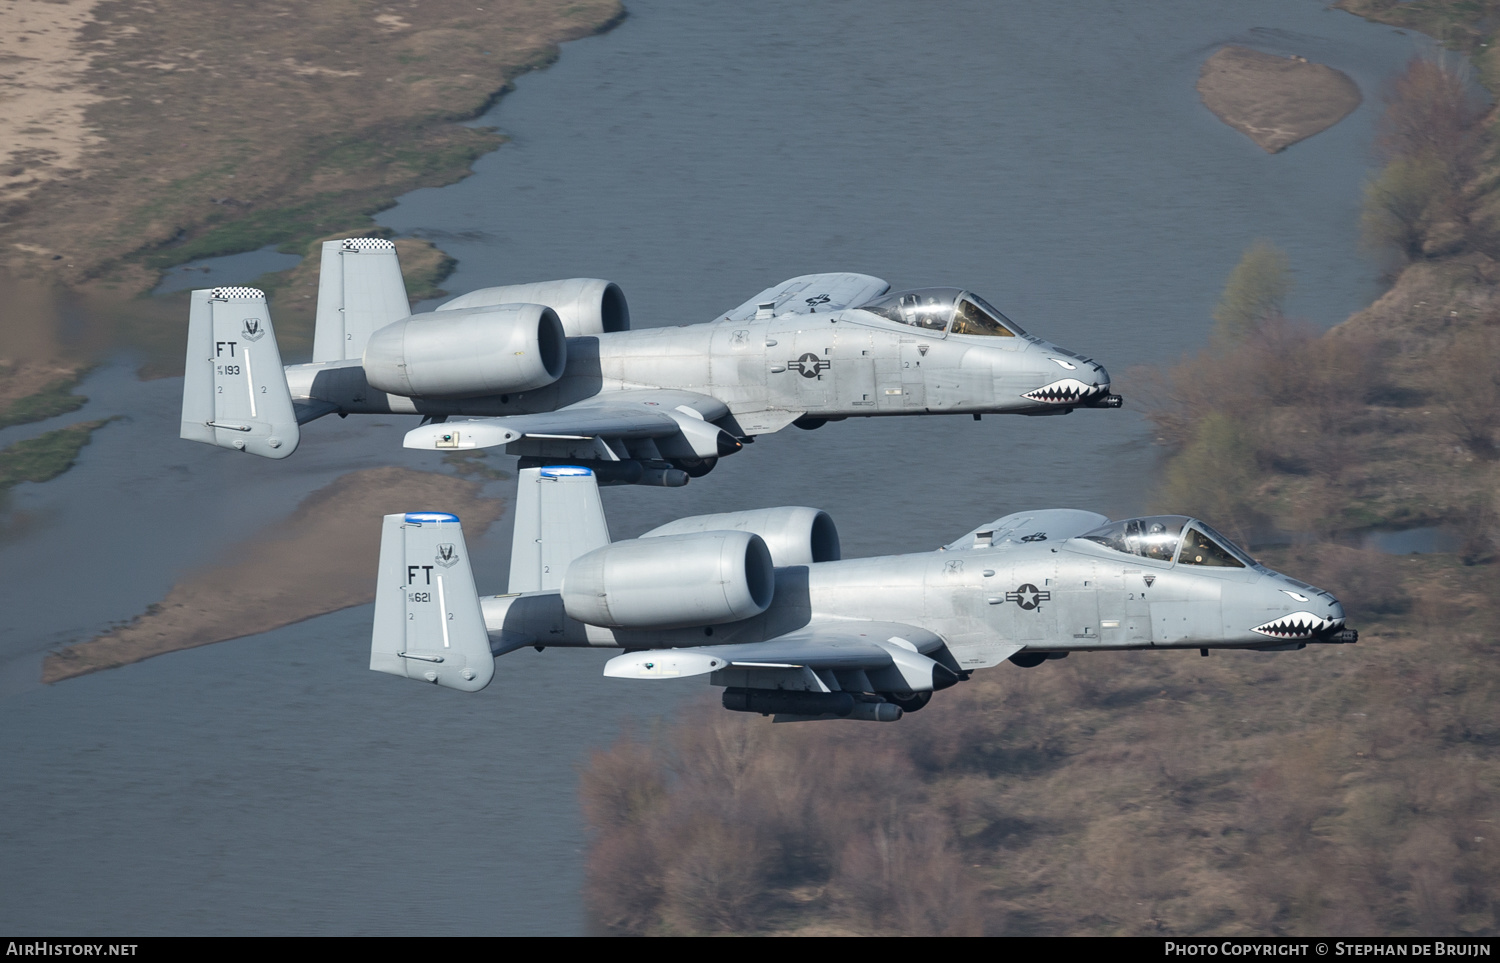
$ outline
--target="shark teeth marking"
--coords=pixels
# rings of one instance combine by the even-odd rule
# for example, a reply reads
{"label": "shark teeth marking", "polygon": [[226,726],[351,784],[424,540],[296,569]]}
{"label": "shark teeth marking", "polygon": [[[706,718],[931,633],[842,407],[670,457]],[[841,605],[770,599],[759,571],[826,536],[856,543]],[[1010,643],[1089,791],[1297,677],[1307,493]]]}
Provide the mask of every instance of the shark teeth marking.
{"label": "shark teeth marking", "polygon": [[1305,611],[1300,611],[1254,627],[1253,631],[1278,639],[1297,639],[1308,638],[1328,630],[1339,627],[1344,620],[1329,620]]}
{"label": "shark teeth marking", "polygon": [[1024,393],[1023,397],[1035,401],[1052,404],[1076,404],[1089,397],[1104,390],[1098,386],[1089,385],[1073,378],[1066,378],[1052,383],[1040,388]]}

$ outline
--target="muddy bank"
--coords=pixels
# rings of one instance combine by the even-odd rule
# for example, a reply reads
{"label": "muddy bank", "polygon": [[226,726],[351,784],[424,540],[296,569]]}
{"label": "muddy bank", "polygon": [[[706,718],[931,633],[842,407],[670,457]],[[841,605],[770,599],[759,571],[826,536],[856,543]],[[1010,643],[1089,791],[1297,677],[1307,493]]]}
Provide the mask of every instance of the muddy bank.
{"label": "muddy bank", "polygon": [[[0,0],[0,16],[8,27],[0,43],[0,295],[28,285],[45,310],[16,310],[0,335],[0,404],[20,401],[25,410],[46,408],[33,395],[80,373],[122,339],[146,352],[146,374],[177,374],[185,296],[159,304],[134,298],[153,287],[162,269],[201,257],[279,245],[303,254],[321,237],[373,229],[369,216],[412,189],[444,185],[466,176],[472,161],[503,142],[497,133],[456,123],[480,115],[520,74],[554,61],[558,43],[606,30],[625,16],[618,0],[560,2],[434,0],[419,5],[301,4],[278,2],[244,5],[173,0]],[[289,315],[294,356],[311,318],[315,267],[306,265],[271,291],[274,309]],[[414,296],[429,297],[452,262],[423,241],[402,252],[414,265]],[[58,343],[64,324],[52,301],[69,296],[92,330],[88,344]]]}
{"label": "muddy bank", "polygon": [[[0,95],[39,100],[27,130],[39,141],[0,140],[5,179],[0,188],[0,263],[20,273],[52,275],[68,283],[103,282],[131,295],[152,286],[155,268],[207,255],[307,239],[360,225],[400,193],[462,178],[472,160],[501,142],[496,133],[455,124],[478,115],[520,74],[555,60],[558,43],[604,30],[624,16],[618,0],[583,0],[570,4],[488,0],[482,4],[445,0],[385,8],[346,3],[233,5],[233,29],[224,29],[227,5],[189,0],[120,0],[60,6],[38,0],[8,0],[19,34],[3,52],[29,70],[0,74]],[[68,144],[45,139],[72,130]]]}
{"label": "muddy bank", "polygon": [[1300,58],[1285,58],[1231,45],[1220,50],[1203,63],[1197,88],[1205,106],[1228,125],[1250,137],[1260,147],[1273,154],[1333,126],[1359,106],[1362,98],[1357,84],[1341,71]]}
{"label": "muddy bank", "polygon": [[209,567],[174,586],[164,599],[126,626],[46,657],[41,680],[50,682],[134,662],[165,653],[259,633],[333,611],[370,602],[374,595],[381,515],[401,511],[436,509],[451,512],[463,518],[468,538],[477,538],[501,513],[502,501],[479,496],[479,485],[444,475],[391,467],[354,472],[309,495],[290,516],[269,528],[261,538],[234,548],[220,565]]}

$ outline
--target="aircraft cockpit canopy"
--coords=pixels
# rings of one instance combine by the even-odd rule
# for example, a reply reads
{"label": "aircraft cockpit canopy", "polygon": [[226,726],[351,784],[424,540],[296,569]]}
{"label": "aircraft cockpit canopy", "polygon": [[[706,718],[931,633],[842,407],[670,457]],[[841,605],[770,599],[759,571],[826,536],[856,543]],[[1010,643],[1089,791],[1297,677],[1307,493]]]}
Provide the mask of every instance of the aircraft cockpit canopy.
{"label": "aircraft cockpit canopy", "polygon": [[1134,518],[1107,524],[1079,536],[1120,552],[1168,562],[1176,560],[1178,564],[1233,568],[1253,567],[1256,563],[1231,541],[1201,521],[1178,515],[1163,515]]}
{"label": "aircraft cockpit canopy", "polygon": [[934,331],[947,331],[953,334],[1006,337],[1024,336],[1025,331],[978,296],[960,289],[943,287],[919,289],[892,293],[859,306],[861,310],[865,310],[892,321]]}

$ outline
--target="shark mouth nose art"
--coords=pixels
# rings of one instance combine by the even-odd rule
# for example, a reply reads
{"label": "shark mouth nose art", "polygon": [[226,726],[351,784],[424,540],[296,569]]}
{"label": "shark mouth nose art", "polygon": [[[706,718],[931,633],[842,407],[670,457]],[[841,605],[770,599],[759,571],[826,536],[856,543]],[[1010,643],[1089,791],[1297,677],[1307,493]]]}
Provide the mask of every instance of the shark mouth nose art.
{"label": "shark mouth nose art", "polygon": [[1096,385],[1089,385],[1073,378],[1067,378],[1052,383],[1040,388],[1024,393],[1023,397],[1035,401],[1053,404],[1077,404],[1095,395],[1102,394],[1105,389]]}
{"label": "shark mouth nose art", "polygon": [[1327,619],[1302,610],[1255,627],[1253,631],[1278,639],[1299,639],[1308,638],[1342,626],[1343,619]]}

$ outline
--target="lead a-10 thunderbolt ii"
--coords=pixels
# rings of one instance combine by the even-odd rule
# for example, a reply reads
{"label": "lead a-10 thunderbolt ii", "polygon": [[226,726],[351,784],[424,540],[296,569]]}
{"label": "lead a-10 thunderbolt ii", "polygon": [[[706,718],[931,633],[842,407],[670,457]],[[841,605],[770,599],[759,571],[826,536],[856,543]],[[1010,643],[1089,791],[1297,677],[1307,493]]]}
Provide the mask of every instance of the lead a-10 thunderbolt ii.
{"label": "lead a-10 thunderbolt ii", "polygon": [[628,306],[618,285],[593,278],[485,288],[447,302],[433,312],[411,315],[394,245],[384,239],[357,238],[323,244],[313,363],[282,366],[263,293],[253,288],[225,287],[192,292],[181,437],[273,458],[287,457],[298,445],[300,425],[329,413],[423,415],[423,425],[407,434],[406,447],[457,451],[502,446],[531,466],[568,461],[593,467],[602,483],[684,484],[761,434],[859,416],[959,413],[1065,414],[1078,407],[1119,407],[1107,371],[1097,363],[1032,336],[976,295],[951,287],[894,293],[883,280],[860,274],[819,274],[790,279],[708,323],[630,331]]}
{"label": "lead a-10 thunderbolt ii", "polygon": [[1206,524],[1179,515],[1113,521],[1085,510],[1049,510],[1011,514],[981,526],[937,551],[842,561],[837,531],[827,514],[807,507],[776,508],[683,518],[631,540],[610,542],[594,476],[587,468],[558,466],[520,471],[508,595],[477,597],[459,519],[439,512],[384,516],[370,669],[468,691],[483,689],[494,677],[496,657],[526,646],[624,648],[604,669],[606,677],[655,680],[702,675],[723,691],[727,709],[774,715],[777,722],[833,718],[893,721],[926,705],[934,693],[1004,660],[1027,668],[1077,652],[1146,648],[1292,650],[1314,643],[1356,642],[1339,602],[1328,593],[1263,567]]}

